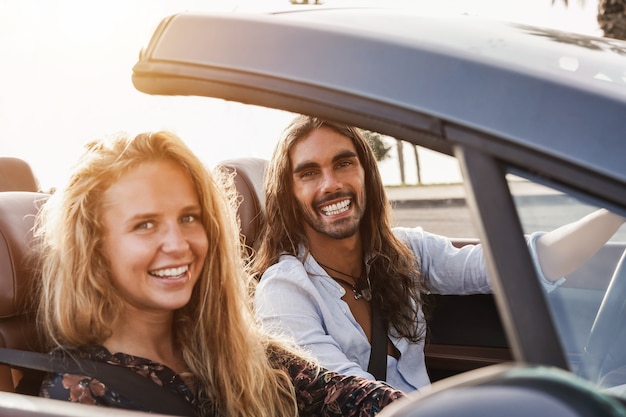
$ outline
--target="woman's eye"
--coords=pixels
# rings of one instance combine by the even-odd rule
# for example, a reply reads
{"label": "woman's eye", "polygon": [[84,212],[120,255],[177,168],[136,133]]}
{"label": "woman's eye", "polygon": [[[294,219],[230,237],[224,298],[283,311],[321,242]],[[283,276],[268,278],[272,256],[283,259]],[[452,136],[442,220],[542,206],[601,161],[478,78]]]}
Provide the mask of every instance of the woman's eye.
{"label": "woman's eye", "polygon": [[193,215],[186,215],[188,216],[183,216],[181,220],[182,223],[189,223],[193,222],[197,220],[199,216]]}
{"label": "woman's eye", "polygon": [[136,226],[136,229],[141,230],[146,230],[151,229],[154,227],[154,223],[149,221],[144,222],[140,223]]}

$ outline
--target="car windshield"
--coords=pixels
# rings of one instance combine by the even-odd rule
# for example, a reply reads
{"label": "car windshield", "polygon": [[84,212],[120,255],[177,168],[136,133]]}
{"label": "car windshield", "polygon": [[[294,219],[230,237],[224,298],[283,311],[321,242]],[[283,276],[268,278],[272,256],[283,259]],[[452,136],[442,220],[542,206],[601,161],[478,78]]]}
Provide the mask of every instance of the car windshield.
{"label": "car windshield", "polygon": [[[626,262],[624,258],[626,243],[626,226],[622,226],[607,243],[588,261],[581,267],[567,276],[556,289],[546,294],[549,307],[569,367],[572,372],[603,387],[626,397],[626,372],[623,367],[624,361],[624,346],[626,341],[624,304],[626,284]],[[601,208],[601,204],[572,191],[566,192],[509,174],[508,181],[525,235],[529,235],[536,232],[550,230],[581,218]]]}

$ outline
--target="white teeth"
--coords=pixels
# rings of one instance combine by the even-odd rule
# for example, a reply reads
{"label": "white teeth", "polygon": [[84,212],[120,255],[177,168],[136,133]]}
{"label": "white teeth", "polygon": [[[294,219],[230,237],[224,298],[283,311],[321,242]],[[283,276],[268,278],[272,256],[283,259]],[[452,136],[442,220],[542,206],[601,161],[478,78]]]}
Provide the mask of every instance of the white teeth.
{"label": "white teeth", "polygon": [[188,264],[184,266],[176,268],[170,268],[159,270],[154,271],[150,271],[150,274],[153,275],[165,278],[168,277],[177,277],[185,273],[189,268]]}
{"label": "white teeth", "polygon": [[347,211],[350,204],[350,200],[348,198],[347,200],[343,200],[342,202],[332,204],[321,208],[321,211],[326,215],[336,215],[341,213]]}

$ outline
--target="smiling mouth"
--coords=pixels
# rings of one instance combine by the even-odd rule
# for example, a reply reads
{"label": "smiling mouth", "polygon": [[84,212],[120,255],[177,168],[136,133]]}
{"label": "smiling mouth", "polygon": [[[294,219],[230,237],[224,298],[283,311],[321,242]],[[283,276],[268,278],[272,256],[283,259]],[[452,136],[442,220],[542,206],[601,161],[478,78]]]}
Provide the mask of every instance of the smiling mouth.
{"label": "smiling mouth", "polygon": [[340,214],[344,212],[348,211],[351,204],[351,199],[345,199],[345,200],[325,206],[321,207],[320,209],[324,215],[329,216]]}
{"label": "smiling mouth", "polygon": [[178,278],[185,274],[189,269],[189,265],[185,265],[180,267],[174,268],[168,268],[150,271],[148,271],[149,274],[156,277],[161,278],[171,279]]}

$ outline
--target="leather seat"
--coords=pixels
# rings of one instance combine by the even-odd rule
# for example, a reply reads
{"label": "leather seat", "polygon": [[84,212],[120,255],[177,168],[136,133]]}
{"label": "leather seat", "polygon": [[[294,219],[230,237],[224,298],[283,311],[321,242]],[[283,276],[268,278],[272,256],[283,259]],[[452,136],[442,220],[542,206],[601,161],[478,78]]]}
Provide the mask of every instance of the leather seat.
{"label": "leather seat", "polygon": [[39,184],[30,166],[25,161],[18,158],[8,157],[0,157],[0,191],[29,191],[34,192],[39,191]]}
{"label": "leather seat", "polygon": [[251,254],[259,247],[260,241],[259,239],[264,220],[264,208],[265,204],[264,183],[264,176],[268,161],[264,159],[250,157],[225,160],[219,163],[217,168],[223,168],[234,175],[234,180],[235,186],[240,197],[240,203],[238,210],[241,232],[245,239],[246,246],[250,249]]}
{"label": "leather seat", "polygon": [[[7,191],[0,193],[0,346],[18,349],[39,351],[42,347],[37,338],[34,315],[36,306],[33,301],[33,291],[36,284],[30,255],[32,250],[32,230],[36,213],[41,205],[49,196],[48,194],[29,192]],[[15,369],[11,370],[7,367],[0,366],[0,390],[7,390],[17,386],[23,374]]]}

